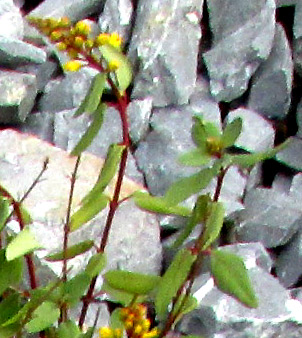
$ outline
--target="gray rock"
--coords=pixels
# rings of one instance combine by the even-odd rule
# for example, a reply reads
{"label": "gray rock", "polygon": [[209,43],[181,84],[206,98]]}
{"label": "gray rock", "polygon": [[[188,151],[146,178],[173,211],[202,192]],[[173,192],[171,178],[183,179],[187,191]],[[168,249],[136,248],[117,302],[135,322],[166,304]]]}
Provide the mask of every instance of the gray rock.
{"label": "gray rock", "polygon": [[201,32],[199,24],[203,0],[190,0],[186,2],[182,2],[178,0],[153,1],[143,0],[138,3],[136,23],[129,47],[129,54],[134,64],[138,64],[139,70],[134,82],[132,98],[143,98],[147,96],[152,96],[154,106],[160,107],[172,104],[186,104],[194,89],[196,78],[197,61],[199,41],[201,36]]}
{"label": "gray rock", "polygon": [[39,102],[38,109],[41,112],[57,112],[78,107],[82,101],[85,97],[89,89],[92,80],[96,72],[92,72],[87,68],[83,68],[76,72],[67,72],[65,76],[59,79],[52,80],[45,86],[44,94]]}
{"label": "gray rock", "polygon": [[295,39],[298,39],[302,37],[302,5],[301,1],[297,1],[297,3],[295,7],[295,14],[294,19],[293,32]]}
{"label": "gray rock", "polygon": [[[222,1],[209,2],[210,25],[213,21],[217,27],[219,22],[226,24],[234,20],[234,30],[238,24],[238,29],[231,33],[219,40],[220,36],[215,40],[218,40],[209,51],[203,54],[203,56],[211,81],[211,92],[217,101],[230,101],[240,96],[246,91],[250,78],[263,60],[267,59],[271,49],[274,36],[275,24],[275,0],[262,0],[257,2],[253,1],[254,6],[249,5],[242,5],[247,2],[238,2],[238,8],[245,6],[243,10],[239,10],[228,12],[231,17],[227,18],[224,10],[221,16],[221,6]],[[246,22],[242,22],[241,18],[246,10],[248,14],[251,10],[251,15]],[[223,1],[223,6],[228,7],[234,1]],[[211,16],[211,12],[215,13],[219,17]],[[212,10],[217,6],[217,10]],[[256,10],[257,14],[253,15]],[[219,30],[223,29],[220,26]]]}
{"label": "gray rock", "polygon": [[253,77],[248,104],[249,108],[253,109],[261,114],[270,118],[277,118],[281,119],[285,117],[289,109],[291,98],[291,89],[293,74],[293,69],[292,52],[284,30],[282,26],[278,24],[276,27],[274,42],[269,58],[264,62],[260,66]]}
{"label": "gray rock", "polygon": [[152,98],[147,98],[140,100],[132,100],[129,105],[127,109],[128,118],[129,122],[130,136],[133,143],[137,143],[146,136],[149,129],[149,120],[151,115],[152,107]]}
{"label": "gray rock", "polygon": [[10,38],[23,39],[23,19],[20,11],[18,7],[14,4],[13,0],[2,0],[0,4],[0,36]]}
{"label": "gray rock", "polygon": [[248,151],[252,152],[263,151],[269,148],[273,147],[274,143],[275,132],[273,127],[271,123],[253,110],[241,108],[237,109],[229,112],[226,120],[228,123],[232,121],[237,117],[241,117],[243,124],[242,131],[239,137],[236,141],[235,145]]}
{"label": "gray rock", "polygon": [[[213,279],[207,275],[203,275],[203,283],[199,285],[198,289],[194,294],[198,302],[198,308],[184,317],[179,326],[180,331],[185,334],[202,335],[211,338],[218,337],[229,338],[234,337],[238,338],[257,337],[265,338],[282,337],[299,337],[299,335],[291,335],[292,332],[302,334],[302,326],[298,325],[302,323],[301,311],[302,305],[299,301],[292,299],[288,291],[272,276],[266,271],[268,266],[263,270],[260,266],[264,263],[259,260],[259,248],[254,243],[254,254],[252,245],[248,254],[245,247],[237,246],[228,248],[223,248],[238,254],[245,256],[245,262],[254,288],[259,301],[259,307],[255,309],[249,309],[228,295],[223,293],[215,287]],[[261,252],[265,251],[262,247]]]}
{"label": "gray rock", "polygon": [[35,46],[13,38],[1,37],[0,35],[0,65],[7,66],[11,67],[26,63],[42,63],[46,61],[46,52],[43,50]]}
{"label": "gray rock", "polygon": [[283,193],[277,190],[271,189],[257,188],[249,190],[246,194],[244,201],[245,209],[237,213],[235,218],[235,236],[237,241],[251,242],[256,241],[262,242],[265,247],[270,248],[286,244],[299,228],[299,220],[302,214],[299,201],[296,197],[294,193]]}
{"label": "gray rock", "polygon": [[[278,256],[276,262],[276,272],[277,276],[282,284],[287,288],[292,286],[297,283],[299,279],[302,274],[302,233],[300,230],[294,237],[287,245]],[[302,225],[302,219],[299,219],[299,229]]]}
{"label": "gray rock", "polygon": [[[68,111],[63,111],[55,114],[54,121],[54,132],[53,141],[55,145],[65,150],[70,151],[75,147],[86,130],[91,121],[89,117],[85,114],[77,118],[73,118],[73,109]],[[122,142],[122,128],[119,114],[116,109],[109,107],[111,108],[107,108],[103,124],[101,129],[92,143],[87,149],[88,152],[100,157],[105,158],[110,144]],[[136,181],[142,183],[143,179],[142,175],[138,170],[132,154],[130,153],[128,158],[128,162],[126,168],[126,174]]]}
{"label": "gray rock", "polygon": [[302,146],[302,141],[300,138],[296,137],[291,137],[291,141],[287,147],[278,153],[277,152],[276,158],[277,160],[294,169],[298,170],[302,170],[302,152],[301,154]]}
{"label": "gray rock", "polygon": [[24,122],[27,116],[30,112],[34,104],[35,98],[37,94],[36,77],[33,75],[15,72],[5,71],[0,71],[0,123],[17,123]]}
{"label": "gray rock", "polygon": [[154,109],[151,121],[152,130],[148,135],[144,141],[140,142],[135,153],[139,169],[144,173],[149,191],[155,195],[163,195],[170,185],[178,178],[192,174],[196,169],[185,167],[176,160],[181,154],[193,148],[194,144],[191,138],[192,116],[192,112],[187,105],[183,107],[163,108]]}
{"label": "gray rock", "polygon": [[[58,276],[61,272],[61,264],[46,262],[43,258],[51,252],[62,249],[63,225],[66,215],[70,186],[70,176],[75,166],[75,158],[70,156],[64,151],[34,137],[8,129],[0,132],[1,151],[0,162],[0,181],[15,197],[22,197],[39,173],[46,158],[50,159],[48,168],[43,177],[24,201],[24,205],[34,220],[30,227],[38,240],[46,249],[36,252],[36,256],[47,269],[46,276],[49,269]],[[154,215],[145,212],[137,208],[132,200],[128,200],[120,204],[113,222],[106,251],[108,258],[107,269],[119,268],[148,273],[158,273],[161,265],[161,249],[158,224]],[[78,208],[82,199],[93,186],[103,164],[103,160],[85,152],[82,156],[74,192],[72,212]],[[97,246],[100,241],[108,210],[105,209],[86,225],[70,234],[69,241],[70,245],[86,239],[94,239]],[[89,253],[70,259],[71,276],[83,268],[94,251],[93,248]],[[143,187],[125,177],[122,188],[121,199]],[[13,220],[9,226],[14,231],[18,230],[18,224]],[[106,190],[108,194],[112,195],[114,188],[114,182]]]}
{"label": "gray rock", "polygon": [[297,106],[296,119],[298,127],[298,130],[296,136],[300,137],[301,139],[302,135],[302,99]]}
{"label": "gray rock", "polygon": [[117,32],[122,37],[124,41],[128,41],[130,31],[131,27],[131,23],[133,11],[133,5],[131,0],[111,0],[106,2],[103,11],[98,20],[99,27],[102,32]]}
{"label": "gray rock", "polygon": [[295,5],[299,3],[299,0],[275,0],[276,2],[276,6],[279,7],[287,6],[291,6]]}
{"label": "gray rock", "polygon": [[76,21],[84,19],[93,14],[98,14],[102,11],[104,4],[105,0],[66,0],[63,2],[60,0],[45,0],[38,6],[32,11],[27,16],[46,17],[50,17],[59,18],[65,16],[69,17],[70,21]]}
{"label": "gray rock", "polygon": [[39,65],[24,65],[16,68],[17,71],[21,72],[30,73],[35,75],[37,80],[37,88],[38,92],[42,92],[44,89],[46,85],[51,79],[54,76],[58,69],[58,64],[53,61],[47,61]]}

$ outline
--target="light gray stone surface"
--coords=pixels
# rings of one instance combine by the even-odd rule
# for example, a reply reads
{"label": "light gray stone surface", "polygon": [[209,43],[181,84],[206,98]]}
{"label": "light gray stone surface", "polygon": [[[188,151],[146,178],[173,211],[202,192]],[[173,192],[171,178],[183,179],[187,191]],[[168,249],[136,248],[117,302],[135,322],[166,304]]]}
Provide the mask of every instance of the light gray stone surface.
{"label": "light gray stone surface", "polygon": [[242,131],[239,137],[236,141],[235,146],[239,147],[251,152],[262,151],[266,150],[273,147],[275,135],[275,131],[270,121],[264,118],[256,112],[249,109],[239,108],[229,112],[226,119],[227,123],[228,123],[239,117],[242,119]]}
{"label": "light gray stone surface", "polygon": [[130,136],[133,143],[136,144],[146,136],[149,129],[149,121],[151,116],[152,110],[152,99],[151,97],[140,100],[135,100],[131,101],[127,109],[127,113],[128,117],[130,132]]}
{"label": "light gray stone surface", "polygon": [[29,13],[29,16],[46,17],[50,17],[59,18],[64,16],[68,16],[72,21],[76,21],[84,19],[93,14],[100,14],[103,8],[105,1],[103,0],[63,0],[65,1],[57,0],[45,0],[38,6],[34,10]]}
{"label": "light gray stone surface", "polygon": [[106,2],[102,13],[99,17],[98,22],[101,32],[117,32],[122,37],[124,41],[128,41],[130,31],[132,25],[133,5],[131,0],[111,0]]}
{"label": "light gray stone surface", "polygon": [[202,13],[201,14],[203,0],[189,0],[185,2],[177,0],[143,0],[138,2],[137,17],[129,48],[129,55],[134,64],[138,66],[139,71],[134,81],[133,98],[143,98],[147,96],[153,96],[153,106],[160,107],[172,104],[184,104],[188,103],[189,97],[193,92],[196,80],[197,61],[199,41],[201,36],[201,30],[199,24]]}
{"label": "light gray stone surface", "polygon": [[10,38],[22,39],[24,31],[23,30],[23,19],[20,11],[18,7],[14,4],[13,0],[1,0],[0,5],[0,36]]}
{"label": "light gray stone surface", "polygon": [[43,50],[31,44],[26,43],[20,40],[12,38],[2,37],[0,35],[0,65],[7,66],[11,67],[26,63],[42,63],[46,61],[46,52]]}
{"label": "light gray stone surface", "polygon": [[17,123],[24,122],[27,116],[30,112],[33,107],[35,99],[37,92],[36,77],[33,75],[15,72],[7,71],[0,71],[0,123]]}
{"label": "light gray stone surface", "polygon": [[[234,1],[224,1],[219,0],[209,2],[210,25],[215,24],[220,30],[230,22],[234,22],[233,27],[237,30],[232,31],[226,36],[217,33],[218,37],[216,39],[214,31],[214,41],[217,41],[208,52],[204,53],[203,56],[210,78],[211,90],[212,95],[219,101],[230,101],[240,96],[246,91],[250,78],[258,68],[261,62],[268,57],[271,49],[274,36],[275,26],[275,1],[273,0],[246,2],[242,10],[238,10],[231,12],[221,11],[221,7],[226,8]],[[242,17],[246,17],[246,22],[242,23]]]}
{"label": "light gray stone surface", "polygon": [[242,251],[240,243],[229,250],[239,255],[243,254],[246,266],[254,288],[259,301],[259,307],[255,309],[250,309],[244,306],[228,295],[224,294],[214,286],[213,279],[206,275],[199,279],[199,287],[195,286],[197,289],[194,294],[199,304],[198,308],[184,317],[179,326],[182,333],[197,335],[204,335],[210,338],[216,338],[221,337],[226,338],[237,337],[241,338],[254,337],[299,337],[299,335],[291,335],[292,332],[302,334],[301,328],[302,318],[301,314],[302,304],[298,301],[291,298],[290,294],[278,281],[266,271],[261,268],[262,262],[257,261],[258,251],[257,245],[254,247],[255,253],[251,245],[251,251],[248,255],[244,247]]}
{"label": "light gray stone surface", "polygon": [[[57,275],[61,274],[61,263],[47,263],[43,258],[47,253],[62,249],[63,227],[66,211],[70,186],[70,177],[75,164],[75,158],[70,156],[64,151],[34,137],[8,129],[0,132],[0,141],[2,145],[0,153],[0,182],[17,198],[21,198],[37,176],[41,169],[46,158],[50,158],[48,168],[43,177],[25,201],[24,205],[34,220],[30,227],[38,240],[46,249],[36,252],[42,263],[52,270]],[[155,216],[139,209],[135,206],[133,201],[129,200],[120,205],[113,222],[108,244],[106,251],[108,258],[107,269],[119,268],[148,273],[159,273],[161,260],[161,249],[158,224]],[[94,184],[104,161],[90,154],[83,154],[75,187],[72,210],[77,210],[82,199]],[[99,215],[82,228],[70,234],[70,245],[86,239],[93,239],[98,246],[100,241],[108,210],[104,209]],[[93,251],[77,257],[69,261],[72,275],[83,269]],[[125,178],[123,184],[121,198],[125,197],[143,186]],[[106,193],[111,195],[115,186],[111,183]],[[12,221],[9,226],[14,230],[18,229],[16,222]],[[140,243],[140,245],[133,245],[133,243]]]}
{"label": "light gray stone surface", "polygon": [[302,170],[302,139],[298,137],[293,137],[292,136],[291,141],[287,147],[276,155],[276,159],[282,163],[296,170]]}
{"label": "light gray stone surface", "polygon": [[281,119],[285,117],[289,109],[291,98],[291,92],[293,73],[293,68],[292,53],[283,27],[277,23],[276,28],[275,35],[272,49],[268,59],[260,65],[260,66],[253,77],[248,103],[248,107],[267,117]]}
{"label": "light gray stone surface", "polygon": [[297,231],[300,226],[300,220],[302,211],[300,207],[300,200],[296,196],[296,190],[292,186],[288,194],[274,189],[270,189],[258,188],[249,190],[246,194],[244,200],[245,209],[239,212],[234,216],[235,224],[235,235],[236,241],[240,241],[248,242],[259,241],[263,243],[265,247],[270,248],[286,244]]}
{"label": "light gray stone surface", "polygon": [[57,112],[65,110],[74,108],[79,106],[85,97],[90,87],[93,78],[96,72],[92,72],[87,68],[83,68],[76,72],[68,72],[65,76],[49,81],[45,88],[44,93],[39,102],[38,109],[41,112]]}

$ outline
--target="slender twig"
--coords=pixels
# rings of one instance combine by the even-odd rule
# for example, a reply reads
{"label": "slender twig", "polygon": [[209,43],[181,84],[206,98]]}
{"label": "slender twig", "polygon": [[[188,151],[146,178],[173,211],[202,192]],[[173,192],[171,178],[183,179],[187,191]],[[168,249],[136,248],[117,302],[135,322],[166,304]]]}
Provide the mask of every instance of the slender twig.
{"label": "slender twig", "polygon": [[[63,258],[62,277],[63,283],[67,283],[67,258],[68,242],[68,238],[70,231],[70,224],[71,210],[76,180],[76,178],[80,162],[81,156],[78,156],[76,160],[75,166],[71,177],[71,185],[70,189],[67,209],[65,225],[64,226],[63,252]],[[68,320],[68,310],[67,306],[64,302],[61,307],[61,311],[60,322],[63,322]]]}

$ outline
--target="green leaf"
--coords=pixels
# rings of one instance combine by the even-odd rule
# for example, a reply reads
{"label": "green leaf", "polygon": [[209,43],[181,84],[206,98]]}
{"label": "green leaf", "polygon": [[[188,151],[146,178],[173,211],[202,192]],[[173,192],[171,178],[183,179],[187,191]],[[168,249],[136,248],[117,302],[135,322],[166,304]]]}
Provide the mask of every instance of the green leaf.
{"label": "green leaf", "polygon": [[109,201],[109,197],[104,194],[100,194],[94,199],[90,199],[88,202],[83,204],[80,209],[75,212],[71,217],[70,224],[70,230],[73,231],[77,230],[79,228],[87,222],[93,218],[106,207]]}
{"label": "green leaf", "polygon": [[6,257],[7,261],[11,261],[15,259],[16,258],[23,256],[35,250],[36,249],[42,248],[41,244],[35,239],[34,235],[33,235],[28,227],[27,227],[20,231],[17,235],[8,245],[6,249]]}
{"label": "green leaf", "polygon": [[111,270],[107,272],[103,277],[108,285],[113,288],[125,292],[130,293],[134,295],[144,295],[150,293],[158,284],[160,280],[161,276],[143,274],[139,273],[132,272],[120,270]]}
{"label": "green leaf", "polygon": [[204,154],[206,151],[206,143],[208,138],[211,137],[219,139],[221,135],[219,130],[216,124],[204,120],[202,116],[196,115],[192,118],[194,119],[194,123],[192,129],[192,138],[194,142],[201,150]]}
{"label": "green leaf", "polygon": [[133,195],[135,204],[142,209],[161,214],[165,214],[170,215],[170,214],[175,215],[184,216],[182,217],[190,216],[191,212],[191,210],[185,207],[181,206],[177,206],[169,204],[169,203],[165,198],[152,196],[147,193],[142,192],[140,191],[136,191]]}
{"label": "green leaf", "polygon": [[176,295],[177,291],[187,278],[190,271],[191,267],[197,257],[188,250],[184,249],[177,253],[168,269],[163,276],[159,282],[158,289],[156,295],[155,302],[155,306],[156,312],[160,319],[164,319],[166,315],[169,304]]}
{"label": "green leaf", "polygon": [[10,338],[14,337],[17,332],[20,331],[21,327],[19,323],[16,323],[9,325],[5,327],[0,327],[0,337],[3,338]]}
{"label": "green leaf", "polygon": [[17,285],[22,279],[23,265],[23,257],[20,257],[13,260],[9,261],[6,260],[5,249],[1,249],[3,250],[0,250],[0,272],[1,270],[0,277],[0,296],[8,287]]}
{"label": "green leaf", "polygon": [[[128,306],[133,300],[133,294],[118,290],[113,288],[104,280],[102,287],[102,291],[109,295],[112,300],[121,304],[124,306]],[[136,299],[137,302],[143,302],[146,297],[147,296],[138,296]]]}
{"label": "green leaf", "polygon": [[64,300],[68,303],[70,307],[73,307],[77,305],[80,299],[85,293],[89,286],[91,280],[90,276],[86,273],[82,272],[66,282],[63,286],[64,294]]}
{"label": "green leaf", "polygon": [[81,331],[78,326],[74,321],[70,320],[67,321],[62,323],[61,323],[58,329],[57,334],[57,338],[77,338],[81,335]]}
{"label": "green leaf", "polygon": [[224,215],[225,212],[223,204],[220,202],[213,202],[210,207],[210,214],[206,222],[205,227],[203,238],[203,241],[202,250],[206,250],[218,237],[220,233],[221,229],[223,225]]}
{"label": "green leaf", "polygon": [[124,324],[121,318],[121,308],[117,308],[111,313],[109,326],[113,329],[121,329],[123,332],[124,328]]}
{"label": "green leaf", "polygon": [[245,305],[249,307],[254,308],[258,307],[258,301],[249,278],[247,270],[242,259],[236,255],[222,250],[213,250],[211,253],[211,271],[214,278],[215,283],[220,290],[234,297]]}
{"label": "green leaf", "polygon": [[126,90],[129,86],[131,84],[132,78],[132,71],[130,62],[126,56],[121,52],[112,46],[107,44],[105,45],[99,47],[99,48],[104,58],[108,63],[111,61],[118,61],[119,63],[119,67],[115,72],[118,84],[118,89],[122,92]]}
{"label": "green leaf", "polygon": [[180,247],[188,236],[189,236],[197,224],[203,222],[206,216],[208,208],[209,202],[210,204],[211,199],[209,195],[203,195],[199,196],[195,204],[192,214],[187,223],[185,227],[179,236],[175,241],[172,246],[173,249],[176,249]]}
{"label": "green leaf", "polygon": [[86,112],[91,114],[95,112],[95,111],[98,107],[101,101],[102,96],[105,86],[107,75],[104,73],[98,73],[94,78],[89,89],[85,98],[82,102],[81,104],[74,114],[74,117],[77,117],[81,115]]}
{"label": "green leaf", "polygon": [[8,218],[10,214],[10,212],[9,208],[10,204],[7,198],[1,197],[0,198],[0,231],[2,231],[6,224]]}
{"label": "green leaf", "polygon": [[92,338],[95,331],[95,329],[96,328],[92,327],[88,329],[86,333],[81,334],[79,337],[82,338]]}
{"label": "green leaf", "polygon": [[223,144],[224,148],[230,147],[233,146],[240,134],[242,130],[242,119],[239,117],[227,124],[223,132],[221,140]]}
{"label": "green leaf", "polygon": [[197,193],[203,189],[209,184],[212,179],[214,175],[212,168],[207,168],[202,170],[197,173],[187,177],[181,179],[172,184],[167,191],[164,197],[168,204],[175,205],[185,200],[191,196]]}
{"label": "green leaf", "polygon": [[30,333],[35,333],[44,330],[49,327],[57,321],[60,315],[60,311],[55,303],[47,301],[43,303],[33,312],[33,319],[28,322],[25,326],[25,329]]}
{"label": "green leaf", "polygon": [[0,304],[0,325],[4,323],[10,319],[12,317],[17,314],[21,307],[21,298],[19,294],[15,292],[14,293],[3,299]]}
{"label": "green leaf", "polygon": [[181,155],[178,159],[179,162],[184,165],[189,166],[195,167],[196,166],[201,166],[207,164],[211,160],[211,156],[210,156],[206,153],[202,151],[201,150],[199,147]]}
{"label": "green leaf", "polygon": [[80,140],[71,153],[72,156],[78,156],[85,150],[90,146],[93,140],[97,135],[102,126],[104,118],[104,116],[107,106],[105,103],[100,103],[98,107],[94,112],[92,115],[93,120]]}
{"label": "green leaf", "polygon": [[31,216],[27,210],[23,205],[22,203],[20,206],[20,210],[22,217],[22,218],[24,225],[27,225],[32,223],[33,221]]}
{"label": "green leaf", "polygon": [[123,152],[126,146],[122,145],[112,144],[109,148],[105,162],[101,170],[100,174],[96,183],[91,191],[84,197],[83,202],[84,203],[88,202],[89,200],[94,199],[101,193],[102,193],[113,178],[117,171],[120,160]]}
{"label": "green leaf", "polygon": [[[66,256],[65,259],[70,259],[75,257],[86,252],[94,246],[94,241],[92,240],[88,240],[81,242],[71,246],[72,247],[67,248],[66,252]],[[64,251],[62,251],[57,253],[51,254],[45,257],[46,260],[55,262],[56,261],[60,261],[64,260]]]}
{"label": "green leaf", "polygon": [[284,142],[278,146],[272,149],[270,149],[264,152],[260,152],[251,154],[245,154],[235,155],[231,156],[231,162],[233,165],[237,165],[241,167],[242,168],[247,168],[251,167],[260,162],[273,157],[280,151],[287,147],[290,142],[290,139]]}
{"label": "green leaf", "polygon": [[98,275],[105,267],[107,262],[105,253],[98,253],[93,256],[90,259],[85,269],[85,272],[92,278]]}
{"label": "green leaf", "polygon": [[182,316],[194,310],[198,307],[198,303],[195,297],[194,297],[190,295],[187,297],[183,294],[178,298],[178,299],[173,310],[174,315],[178,313],[178,314],[174,321],[173,326],[182,318]]}

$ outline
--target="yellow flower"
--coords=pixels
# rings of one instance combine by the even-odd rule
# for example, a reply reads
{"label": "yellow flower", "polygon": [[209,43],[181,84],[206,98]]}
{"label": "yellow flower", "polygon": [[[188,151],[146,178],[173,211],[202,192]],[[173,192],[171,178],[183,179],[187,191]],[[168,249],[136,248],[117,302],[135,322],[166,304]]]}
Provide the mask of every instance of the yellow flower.
{"label": "yellow flower", "polygon": [[108,327],[103,327],[99,329],[99,337],[102,338],[112,338],[114,337],[114,333],[112,329]]}
{"label": "yellow flower", "polygon": [[82,35],[86,36],[90,33],[91,29],[90,25],[86,22],[83,20],[78,22],[77,22],[75,26],[75,32]]}
{"label": "yellow flower", "polygon": [[109,43],[110,38],[110,34],[106,33],[101,33],[103,34],[100,34],[96,37],[95,42],[96,46],[101,46],[105,44]]}
{"label": "yellow flower", "polygon": [[108,70],[110,71],[114,71],[118,69],[120,65],[120,62],[117,60],[111,60],[110,62],[109,60],[108,66]]}
{"label": "yellow flower", "polygon": [[116,48],[119,48],[120,47],[122,43],[122,39],[120,35],[117,33],[112,33],[110,36],[109,41],[108,43],[112,46]]}
{"label": "yellow flower", "polygon": [[79,61],[75,60],[71,60],[73,61],[68,61],[68,62],[64,64],[63,69],[66,71],[75,72],[79,70],[82,66],[82,65]]}

